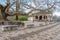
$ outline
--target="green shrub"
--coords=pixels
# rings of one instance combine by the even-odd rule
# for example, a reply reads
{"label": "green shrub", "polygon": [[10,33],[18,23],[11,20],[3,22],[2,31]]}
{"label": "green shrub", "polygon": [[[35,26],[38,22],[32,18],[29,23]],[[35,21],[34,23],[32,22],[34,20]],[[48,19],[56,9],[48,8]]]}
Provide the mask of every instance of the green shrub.
{"label": "green shrub", "polygon": [[27,21],[29,19],[25,16],[20,16],[19,19],[21,21]]}
{"label": "green shrub", "polygon": [[[28,19],[28,17],[24,16],[19,16],[18,19],[18,21],[27,21]],[[12,21],[16,21],[16,17],[15,16],[12,20]]]}

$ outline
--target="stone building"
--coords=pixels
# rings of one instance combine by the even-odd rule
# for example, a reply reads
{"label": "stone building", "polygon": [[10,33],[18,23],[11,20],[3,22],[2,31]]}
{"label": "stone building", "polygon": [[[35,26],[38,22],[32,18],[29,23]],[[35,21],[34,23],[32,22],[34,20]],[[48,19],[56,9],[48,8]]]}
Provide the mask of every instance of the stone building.
{"label": "stone building", "polygon": [[52,19],[52,14],[50,12],[46,11],[42,11],[35,13],[31,13],[29,16],[28,20],[33,21],[51,21]]}

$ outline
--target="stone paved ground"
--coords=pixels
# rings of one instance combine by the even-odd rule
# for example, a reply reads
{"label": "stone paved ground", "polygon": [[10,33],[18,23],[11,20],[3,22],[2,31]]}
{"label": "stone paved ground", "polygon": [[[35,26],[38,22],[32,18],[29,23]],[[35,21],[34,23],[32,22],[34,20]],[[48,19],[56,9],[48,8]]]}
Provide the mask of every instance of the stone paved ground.
{"label": "stone paved ground", "polygon": [[60,34],[59,34],[52,40],[60,40]]}
{"label": "stone paved ground", "polygon": [[14,31],[10,32],[0,32],[0,40],[59,40],[60,34],[60,27],[59,23],[53,23],[55,24],[51,24],[41,27],[37,27],[29,29],[19,30]]}

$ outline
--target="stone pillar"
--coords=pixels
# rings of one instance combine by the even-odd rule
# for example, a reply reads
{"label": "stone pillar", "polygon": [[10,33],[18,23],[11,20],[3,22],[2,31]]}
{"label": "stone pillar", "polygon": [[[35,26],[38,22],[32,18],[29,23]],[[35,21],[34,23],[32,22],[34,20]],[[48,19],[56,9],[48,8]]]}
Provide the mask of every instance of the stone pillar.
{"label": "stone pillar", "polygon": [[42,15],[42,21],[46,20],[44,19],[44,15]]}
{"label": "stone pillar", "polygon": [[38,21],[41,21],[39,19],[39,15],[38,17]]}

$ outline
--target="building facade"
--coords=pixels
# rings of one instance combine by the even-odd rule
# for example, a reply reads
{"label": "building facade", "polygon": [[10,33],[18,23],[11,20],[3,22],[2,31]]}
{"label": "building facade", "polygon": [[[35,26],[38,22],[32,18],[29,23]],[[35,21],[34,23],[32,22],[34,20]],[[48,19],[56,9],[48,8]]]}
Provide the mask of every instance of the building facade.
{"label": "building facade", "polygon": [[33,14],[29,16],[29,20],[32,21],[52,21],[52,14],[48,12],[40,12],[38,13],[33,13]]}

